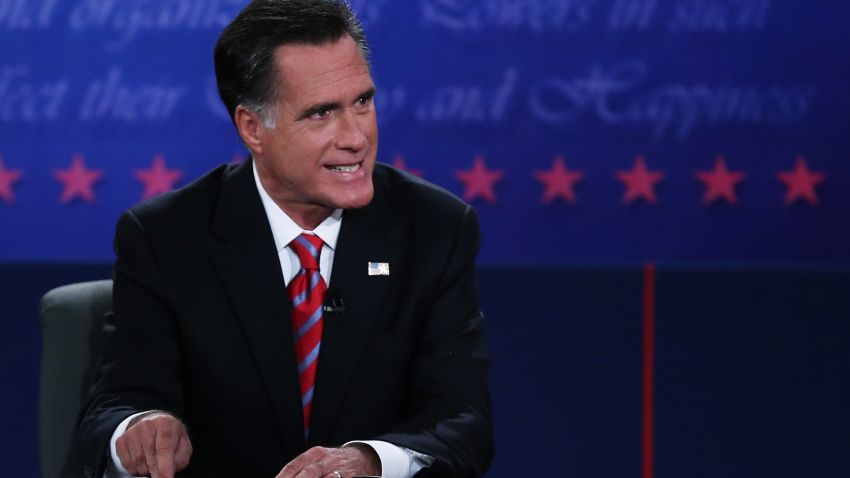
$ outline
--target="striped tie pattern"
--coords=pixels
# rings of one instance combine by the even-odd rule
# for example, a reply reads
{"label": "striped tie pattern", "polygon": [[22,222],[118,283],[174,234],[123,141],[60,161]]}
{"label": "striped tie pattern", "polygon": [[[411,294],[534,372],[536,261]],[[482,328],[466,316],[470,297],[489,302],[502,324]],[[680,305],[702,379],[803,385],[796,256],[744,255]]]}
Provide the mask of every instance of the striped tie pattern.
{"label": "striped tie pattern", "polygon": [[319,259],[323,242],[317,235],[302,234],[288,245],[298,256],[301,266],[300,270],[288,285],[288,292],[292,305],[292,313],[291,317],[302,398],[305,437],[309,434],[310,416],[322,331],[322,307],[327,287],[320,273]]}

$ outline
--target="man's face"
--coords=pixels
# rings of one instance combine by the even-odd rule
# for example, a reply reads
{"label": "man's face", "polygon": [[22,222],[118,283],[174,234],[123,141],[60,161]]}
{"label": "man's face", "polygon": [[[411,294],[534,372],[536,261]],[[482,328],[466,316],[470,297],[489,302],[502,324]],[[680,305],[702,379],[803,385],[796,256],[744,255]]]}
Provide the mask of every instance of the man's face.
{"label": "man's face", "polygon": [[374,86],[369,70],[354,41],[347,34],[337,42],[318,46],[297,44],[280,46],[275,57],[278,74],[279,101],[275,104],[277,112],[274,128],[259,127],[258,134],[262,147],[254,152],[260,177],[265,188],[278,205],[303,227],[313,227],[335,209],[366,207],[373,197],[372,174],[376,159],[378,139],[375,108],[373,104]]}

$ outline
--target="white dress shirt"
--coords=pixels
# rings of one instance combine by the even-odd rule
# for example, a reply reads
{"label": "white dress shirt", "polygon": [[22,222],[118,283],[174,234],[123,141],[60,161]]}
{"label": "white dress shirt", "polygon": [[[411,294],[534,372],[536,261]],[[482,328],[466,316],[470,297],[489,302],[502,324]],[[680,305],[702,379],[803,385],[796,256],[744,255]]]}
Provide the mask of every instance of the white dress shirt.
{"label": "white dress shirt", "polygon": [[[285,285],[300,271],[300,261],[296,253],[287,245],[303,233],[314,234],[324,241],[319,260],[320,273],[326,284],[330,286],[332,265],[343,216],[341,208],[336,210],[312,231],[305,231],[292,220],[272,199],[261,184],[255,162],[252,166],[255,182],[271,228]],[[433,462],[433,457],[383,441],[372,440],[350,442],[345,444],[358,443],[367,445],[373,449],[380,458],[383,478],[410,478],[422,468]],[[112,435],[110,442],[110,463],[106,476],[112,478],[125,478],[130,476],[117,458],[116,441],[125,431],[130,421],[137,416],[148,412],[142,412],[130,416],[120,423]]]}

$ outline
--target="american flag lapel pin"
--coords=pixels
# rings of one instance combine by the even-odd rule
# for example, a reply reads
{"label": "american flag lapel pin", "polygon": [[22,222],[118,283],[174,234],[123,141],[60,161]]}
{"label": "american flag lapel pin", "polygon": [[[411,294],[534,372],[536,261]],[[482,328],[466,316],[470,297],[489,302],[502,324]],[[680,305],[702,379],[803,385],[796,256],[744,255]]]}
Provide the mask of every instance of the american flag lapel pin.
{"label": "american flag lapel pin", "polygon": [[383,262],[368,262],[368,276],[389,276],[390,274],[389,263]]}

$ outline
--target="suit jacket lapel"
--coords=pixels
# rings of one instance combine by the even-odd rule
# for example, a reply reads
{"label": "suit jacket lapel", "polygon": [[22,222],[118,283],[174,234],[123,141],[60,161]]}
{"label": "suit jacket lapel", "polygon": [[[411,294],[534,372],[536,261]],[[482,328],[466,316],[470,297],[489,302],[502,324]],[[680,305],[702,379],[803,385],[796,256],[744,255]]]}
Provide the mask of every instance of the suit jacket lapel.
{"label": "suit jacket lapel", "polygon": [[[346,398],[346,394],[372,330],[380,314],[384,296],[393,285],[393,273],[399,271],[403,231],[397,224],[401,219],[396,217],[376,182],[375,198],[365,209],[345,211],[335,254],[329,291],[344,301],[345,311],[340,314],[326,313],[324,317],[324,327],[311,415],[311,427],[308,446],[319,443],[329,443],[333,438],[337,417]],[[385,262],[390,264],[390,276],[368,276],[368,262]]]}
{"label": "suit jacket lapel", "polygon": [[214,232],[222,238],[222,244],[213,257],[213,262],[229,298],[233,304],[245,338],[252,352],[269,397],[282,439],[285,453],[291,457],[305,449],[299,381],[290,323],[290,307],[271,230],[254,182],[250,159],[225,178],[212,226]]}

